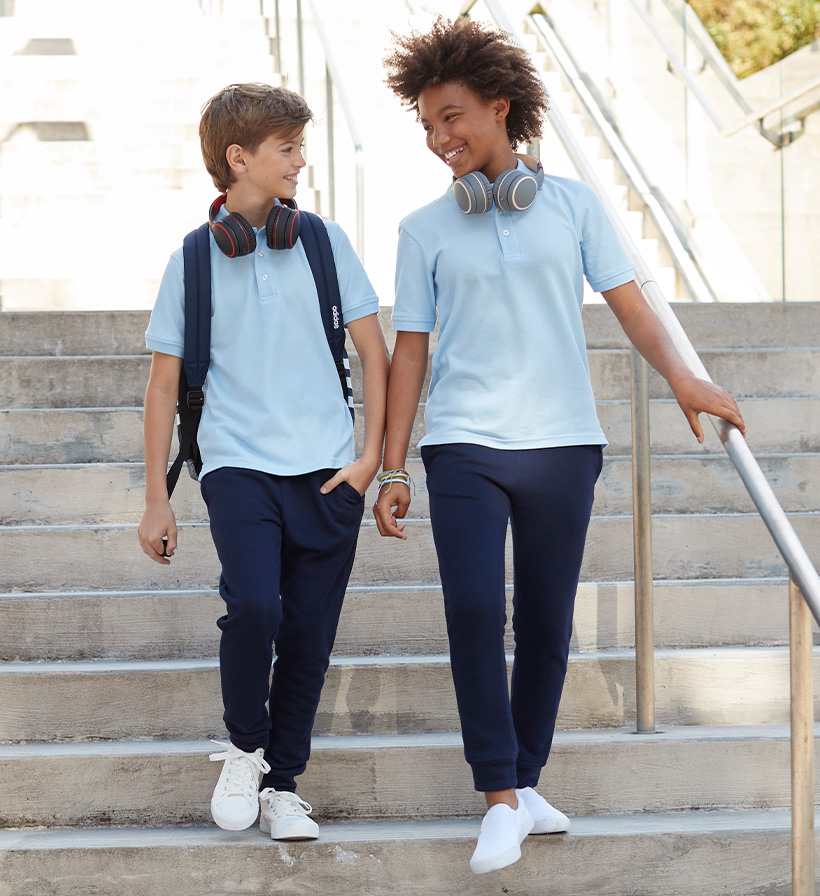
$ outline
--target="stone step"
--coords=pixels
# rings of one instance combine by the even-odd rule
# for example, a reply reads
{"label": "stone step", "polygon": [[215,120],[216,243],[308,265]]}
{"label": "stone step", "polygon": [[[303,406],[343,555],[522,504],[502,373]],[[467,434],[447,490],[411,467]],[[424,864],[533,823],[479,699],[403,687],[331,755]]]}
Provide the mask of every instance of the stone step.
{"label": "stone step", "polygon": [[[3,624],[0,630],[0,662],[69,661],[104,659],[158,660],[210,657],[218,655],[219,632],[214,621],[224,613],[224,605],[216,590],[181,589],[173,591],[109,591],[18,593],[0,594]],[[730,579],[693,581],[655,581],[654,586],[654,641],[657,648],[719,647],[728,645],[771,646],[788,644],[787,579]],[[349,587],[334,648],[334,656],[444,654],[448,648],[441,589],[436,585],[379,587],[362,585]],[[634,590],[631,582],[580,583],[576,600],[571,649],[581,651],[634,648]],[[508,586],[507,619],[512,617],[512,586]],[[505,640],[508,651],[514,649],[510,625]]]}
{"label": "stone step", "polygon": [[[40,190],[49,194],[74,197],[75,201],[85,193],[94,193],[105,190],[123,192],[122,179],[127,177],[130,190],[144,190],[151,193],[169,190],[200,190],[213,184],[200,162],[198,166],[194,164],[153,167],[146,165],[136,168],[116,170],[114,166],[104,167],[85,165],[72,168],[72,178],[67,181],[61,168],[43,172],[48,175],[38,185]],[[0,170],[0,191],[4,196],[19,195],[21,204],[25,201],[27,206],[32,193],[32,184],[23,182],[16,178],[3,177]],[[43,120],[53,120],[45,116],[36,116]]]}
{"label": "stone step", "polygon": [[[550,759],[539,786],[551,802],[572,817],[615,813],[714,810],[782,809],[790,805],[789,736],[785,726],[667,728],[657,735],[636,736],[633,729],[557,732]],[[116,743],[0,746],[1,827],[125,825],[161,826],[210,822],[209,802],[219,769],[206,758],[220,749],[208,741],[134,742]],[[299,781],[300,794],[314,806],[319,821],[478,816],[484,800],[474,790],[458,733],[393,736],[314,737],[309,767]]]}
{"label": "stone step", "polygon": [[[45,355],[137,354],[145,351],[144,336],[149,316],[147,311],[122,311],[76,312],[9,312],[0,314],[0,356]],[[820,340],[820,303],[691,304],[679,302],[672,307],[696,349],[747,348],[817,347]],[[590,349],[625,348],[628,342],[612,312],[604,305],[590,305],[582,308],[587,343]],[[69,144],[34,144],[26,152],[67,152],[76,148]],[[386,336],[392,343],[391,306],[383,306],[380,312],[380,320]],[[134,161],[143,160],[152,147],[141,144]],[[51,162],[58,165],[75,164],[74,160],[57,158]],[[163,167],[186,163],[163,158]],[[157,148],[158,157],[172,148]],[[198,148],[196,154],[192,164],[199,164]]]}
{"label": "stone step", "polygon": [[[0,574],[0,591],[52,591],[98,589],[213,588],[218,580],[219,566],[208,529],[204,524],[184,524],[179,527],[179,547],[172,563],[164,567],[150,561],[139,548],[135,525],[103,526],[7,526],[0,529],[0,555],[5,559]],[[762,520],[756,515],[739,514],[716,516],[692,514],[653,516],[653,548],[655,576],[666,579],[729,578],[764,578],[785,576],[786,568]],[[381,537],[370,515],[363,522],[351,579],[352,585],[385,585],[432,584],[438,582],[438,570],[429,520],[408,520],[406,541]],[[594,517],[590,524],[581,576],[586,581],[622,581],[633,578],[632,521],[628,516]],[[791,523],[816,565],[820,551],[820,513],[791,515]],[[507,543],[508,577],[512,576],[510,539]]]}
{"label": "stone step", "polygon": [[[218,658],[190,660],[7,663],[0,665],[0,680],[4,697],[0,715],[0,743],[71,742],[130,739],[227,738],[222,719]],[[455,731],[460,728],[447,655],[396,657],[335,657],[330,664],[313,730],[315,735],[413,734]],[[660,725],[734,725],[787,723],[789,718],[789,661],[788,648],[740,648],[660,650],[655,653],[656,724]],[[559,729],[610,728],[628,725],[635,717],[635,660],[631,650],[571,654],[557,725]],[[815,661],[815,679],[820,680],[820,652]]]}
{"label": "stone step", "polygon": [[146,351],[144,336],[150,313],[142,311],[98,311],[94,312],[0,312],[0,351],[3,357],[32,355],[36,356],[53,355],[58,356],[135,354]]}
{"label": "stone step", "polygon": [[200,896],[204,893],[229,893],[241,881],[242,893],[267,893],[273,879],[290,893],[390,893],[396,896],[491,896],[503,891],[522,896],[543,896],[547,876],[550,891],[567,896],[621,896],[625,893],[673,893],[677,896],[701,896],[712,891],[718,879],[722,896],[790,892],[790,813],[743,811],[683,812],[652,815],[640,812],[628,815],[573,818],[570,834],[528,838],[522,846],[522,859],[499,875],[474,876],[467,865],[480,827],[477,819],[329,823],[322,826],[320,839],[312,843],[273,843],[256,829],[236,834],[209,827],[0,831],[0,854],[9,896],[84,896],[91,891],[104,892],[127,880],[129,896]]}
{"label": "stone step", "polygon": [[[144,509],[145,466],[138,464],[101,464],[35,465],[0,465],[0,524],[28,524],[139,523]],[[651,463],[653,511],[659,513],[753,512],[753,504],[727,455],[706,454],[694,456],[654,456]],[[820,453],[789,455],[761,455],[757,460],[786,512],[810,512],[818,508],[818,496],[813,484],[820,482]],[[631,458],[607,453],[597,487],[594,515],[632,513],[632,479]],[[174,509],[178,522],[205,521],[208,513],[196,484],[186,476],[174,493]],[[409,460],[406,466],[415,483],[415,496],[408,513],[410,519],[430,516],[424,469],[420,460]],[[365,507],[372,507],[379,487],[375,481],[368,490]]]}
{"label": "stone step", "polygon": [[[0,359],[0,405],[7,408],[76,408],[142,405],[151,362],[146,355],[115,355],[111,356],[62,356],[6,358]],[[820,349],[722,349],[701,351],[701,358],[713,379],[722,385],[737,398],[794,397],[814,395],[820,378]],[[598,400],[614,400],[628,397],[630,393],[631,364],[628,352],[618,349],[594,349],[589,352],[590,373],[594,392]],[[663,379],[652,370],[650,377],[650,398],[670,398],[672,393]],[[355,395],[361,396],[361,364],[355,353],[350,359]],[[431,369],[428,364],[428,384]]]}
{"label": "stone step", "polygon": [[[143,462],[142,408],[108,408],[85,409],[0,409],[0,464],[63,464]],[[754,454],[792,452],[820,453],[820,398],[744,399],[742,410],[748,427],[747,440]],[[652,451],[657,454],[691,453],[696,454],[718,453],[723,450],[711,425],[705,422],[706,442],[698,445],[676,403],[671,400],[656,400],[651,403],[650,411]],[[597,411],[611,454],[622,455],[631,453],[631,412],[629,401],[598,401]],[[413,429],[409,457],[419,457],[418,442],[424,434],[424,408],[419,407]],[[359,408],[356,427],[357,451],[361,451],[363,439],[363,414]]]}

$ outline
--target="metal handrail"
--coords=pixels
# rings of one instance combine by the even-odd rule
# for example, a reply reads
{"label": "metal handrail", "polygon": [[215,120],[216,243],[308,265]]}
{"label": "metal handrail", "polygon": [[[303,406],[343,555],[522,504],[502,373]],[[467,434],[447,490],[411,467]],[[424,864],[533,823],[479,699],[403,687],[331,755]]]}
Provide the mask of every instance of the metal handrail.
{"label": "metal handrail", "polygon": [[[353,110],[323,21],[313,0],[306,0],[322,48],[325,61],[325,81],[327,116],[327,132],[329,217],[335,220],[336,168],[336,154],[335,131],[333,124],[334,88],[338,94],[347,127],[354,148],[355,180],[355,203],[356,225],[355,247],[360,260],[364,262],[365,246],[364,207],[364,191],[365,185],[363,144]],[[301,0],[296,0],[297,81],[299,92],[304,96],[305,86],[304,19]],[[277,67],[281,67],[282,31],[280,17],[279,0],[275,0],[274,35],[271,39],[271,53],[275,55]],[[265,16],[265,0],[260,0],[260,15]]]}
{"label": "metal handrail", "polygon": [[[792,893],[796,896],[814,894],[814,799],[812,662],[811,614],[820,624],[820,578],[738,428],[725,420],[708,415],[725,449],[786,562],[790,573],[790,643],[792,690]],[[636,674],[639,732],[654,732],[654,696],[651,591],[651,519],[648,512],[649,470],[648,450],[649,426],[645,360],[636,360],[633,369],[633,469],[637,473],[633,491],[636,601]],[[684,362],[697,376],[712,381],[603,187],[559,109],[552,106],[549,119],[578,172],[599,197],[632,262],[643,295],[659,317]],[[521,45],[522,41],[497,0],[483,0],[497,24]],[[478,0],[466,0],[460,14],[465,15]]]}
{"label": "metal handrail", "polygon": [[[328,117],[329,188],[331,197],[331,218],[335,217],[335,146],[332,119],[333,87],[335,86],[354,148],[355,162],[356,208],[356,249],[360,260],[364,263],[364,155],[363,144],[349,98],[342,78],[323,22],[316,8],[314,0],[306,0],[323,49],[326,63],[326,89],[328,101],[327,113]],[[303,56],[303,48],[300,40],[299,50],[301,67]]]}
{"label": "metal handrail", "polygon": [[697,260],[682,222],[670,212],[670,206],[657,187],[651,186],[640,163],[622,140],[612,120],[602,109],[597,93],[588,76],[582,74],[572,53],[563,45],[558,37],[553,20],[542,8],[530,15],[537,34],[547,45],[567,81],[572,85],[575,92],[635,195],[639,196],[649,216],[667,248],[681,277],[693,300],[711,302],[716,300],[715,293]]}
{"label": "metal handrail", "polygon": [[681,4],[673,0],[659,0],[685,32],[686,38],[694,43],[704,60],[743,112],[747,114],[752,112],[751,106],[738,88],[738,79],[701,21],[688,2]]}
{"label": "metal handrail", "polygon": [[[708,415],[710,420],[757,508],[810,608],[815,619],[820,625],[820,578],[738,428],[724,420]],[[560,110],[552,106],[548,117],[580,176],[589,184],[604,206],[632,262],[637,280],[646,299],[660,319],[684,362],[695,375],[707,380],[711,378],[654,278],[651,270],[641,255],[630,234]],[[483,0],[499,25],[520,43],[520,39],[497,0]],[[466,0],[460,14],[465,15],[479,0]]]}
{"label": "metal handrail", "polygon": [[[743,119],[735,124],[727,126],[706,97],[697,82],[664,37],[648,13],[637,0],[627,0],[644,23],[663,51],[674,70],[684,81],[711,120],[722,137],[732,136],[751,124],[757,124],[759,132],[777,148],[781,148],[794,140],[797,135],[790,131],[785,132],[771,131],[763,126],[763,121],[765,117],[781,109],[820,86],[820,75],[809,79],[787,94],[766,104],[757,110],[750,110],[747,103],[743,111],[747,113]],[[790,122],[804,117],[817,108],[817,104],[813,104],[806,109],[790,118]],[[737,100],[736,91],[730,91],[734,99]]]}

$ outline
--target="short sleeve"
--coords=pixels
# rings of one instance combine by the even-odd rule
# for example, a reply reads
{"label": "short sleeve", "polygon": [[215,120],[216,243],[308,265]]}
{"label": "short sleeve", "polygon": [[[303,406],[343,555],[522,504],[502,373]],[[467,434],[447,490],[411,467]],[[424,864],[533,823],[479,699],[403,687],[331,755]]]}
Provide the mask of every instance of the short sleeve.
{"label": "short sleeve", "polygon": [[400,226],[397,254],[396,279],[396,294],[392,320],[394,330],[422,332],[432,332],[436,325],[436,304],[433,267],[426,258],[423,248],[413,236]]}
{"label": "short sleeve", "polygon": [[184,357],[184,271],[180,249],[170,257],[161,281],[156,301],[152,311],[146,335],[146,346],[150,350],[180,357]]}
{"label": "short sleeve", "polygon": [[581,246],[585,276],[593,289],[598,293],[627,283],[634,279],[634,271],[612,223],[609,219],[600,201],[588,186],[585,190],[587,200],[581,225]]}
{"label": "short sleeve", "polygon": [[346,325],[368,315],[378,313],[379,307],[378,298],[357,255],[343,229],[336,222],[328,221],[326,225],[330,239],[336,266],[342,305],[342,314]]}

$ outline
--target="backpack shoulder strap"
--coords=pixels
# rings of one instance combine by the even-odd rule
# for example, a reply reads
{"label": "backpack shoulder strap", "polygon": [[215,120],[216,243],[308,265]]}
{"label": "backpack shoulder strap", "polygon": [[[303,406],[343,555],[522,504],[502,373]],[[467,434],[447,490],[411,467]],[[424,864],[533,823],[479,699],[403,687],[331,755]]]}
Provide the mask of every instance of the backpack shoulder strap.
{"label": "backpack shoulder strap", "polygon": [[[183,243],[185,294],[185,327],[183,364],[188,382],[190,392],[200,392],[206,377],[210,361],[211,313],[210,226],[206,223],[187,235]],[[193,398],[189,392],[186,403],[190,405]],[[198,401],[201,407],[201,395]]]}
{"label": "backpack shoulder strap", "polygon": [[205,223],[187,235],[183,242],[185,324],[184,329],[184,352],[178,392],[179,432],[180,451],[167,475],[167,489],[170,497],[178,479],[183,463],[190,460],[201,470],[196,437],[204,399],[203,387],[210,360],[211,314],[211,286],[209,225]]}
{"label": "backpack shoulder strap", "polygon": [[301,211],[300,216],[302,220],[300,236],[316,284],[324,330],[340,379],[342,390],[350,410],[351,416],[355,417],[349,360],[345,348],[345,333],[341,299],[335,262],[326,226],[320,217],[311,213]]}

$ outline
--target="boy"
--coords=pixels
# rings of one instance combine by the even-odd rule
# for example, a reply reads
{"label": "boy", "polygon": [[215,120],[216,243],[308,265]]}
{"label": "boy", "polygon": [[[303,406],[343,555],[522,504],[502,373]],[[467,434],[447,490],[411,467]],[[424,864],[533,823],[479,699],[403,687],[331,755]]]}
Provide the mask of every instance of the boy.
{"label": "boy", "polygon": [[[427,435],[420,441],[444,597],[452,669],[466,758],[488,807],[470,865],[475,874],[498,869],[518,860],[525,836],[568,830],[570,820],[534,790],[548,757],[567,664],[575,593],[605,438],[598,422],[590,382],[581,317],[584,275],[604,295],[633,344],[668,381],[697,438],[703,440],[698,414],[705,411],[744,426],[734,400],[721,388],[692,376],[635,284],[632,269],[600,204],[584,183],[545,175],[537,160],[515,155],[514,148],[539,136],[548,98],[527,54],[501,32],[464,18],[452,23],[440,18],[427,33],[397,38],[387,63],[389,87],[418,115],[430,150],[449,167],[454,181],[443,197],[408,216],[400,226],[393,325],[397,332],[390,377],[383,478],[375,513],[381,534],[406,539],[403,522],[410,499],[403,468],[427,364],[429,332],[440,327],[425,415]],[[513,537],[515,654],[510,695],[504,646],[505,606],[505,539],[509,522]]]}
{"label": "boy", "polygon": [[[366,431],[362,457],[355,461],[352,420],[323,329],[315,283],[289,211],[305,161],[301,153],[303,130],[313,116],[302,96],[263,84],[234,84],[217,93],[203,106],[200,134],[204,163],[221,195],[209,212],[212,291],[211,359],[198,438],[203,464],[200,481],[221,566],[220,592],[228,611],[221,619],[220,667],[225,723],[231,742],[210,760],[224,762],[210,807],[215,821],[224,830],[245,830],[261,812],[260,829],[275,839],[313,839],[319,835],[310,805],[296,796],[295,778],[306,768],[314,719],[354,556],[366,489],[379,467],[382,449],[388,354],[377,316],[378,300],[347,238],[336,223],[326,223],[337,270],[344,320],[362,364]],[[177,531],[165,484],[184,342],[184,290],[182,250],[176,251],[168,262],[145,338],[153,354],[145,406],[146,509],[139,528],[140,544],[151,559],[167,565],[177,548]],[[274,234],[280,214],[290,219],[285,236]]]}

